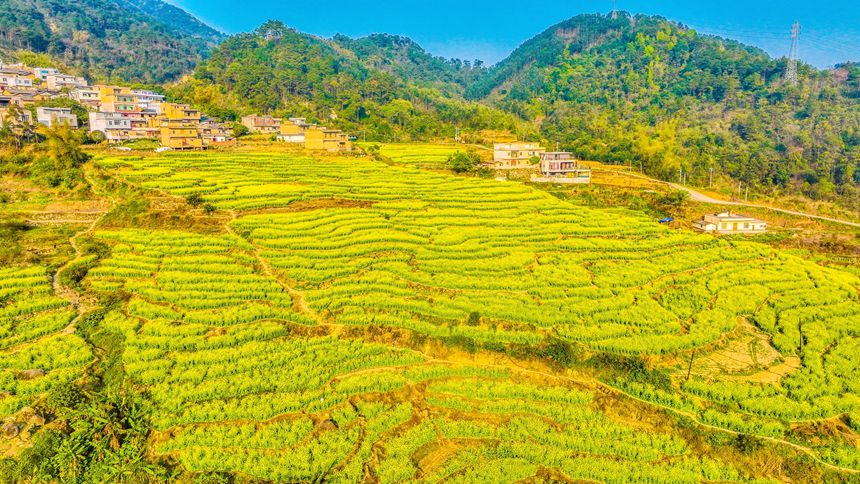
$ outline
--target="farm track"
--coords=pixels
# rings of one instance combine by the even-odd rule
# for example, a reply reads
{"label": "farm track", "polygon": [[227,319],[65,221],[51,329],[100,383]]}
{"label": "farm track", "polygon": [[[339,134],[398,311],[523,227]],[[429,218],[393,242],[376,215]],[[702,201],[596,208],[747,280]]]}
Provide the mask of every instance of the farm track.
{"label": "farm track", "polygon": [[733,206],[757,208],[769,210],[790,215],[809,218],[844,225],[860,228],[860,223],[824,216],[766,205],[746,202],[738,202],[719,199],[711,197],[686,186],[670,182],[660,180],[636,173],[624,172],[625,175],[646,180],[658,184],[670,187],[688,193],[693,201],[704,203],[727,206]]}

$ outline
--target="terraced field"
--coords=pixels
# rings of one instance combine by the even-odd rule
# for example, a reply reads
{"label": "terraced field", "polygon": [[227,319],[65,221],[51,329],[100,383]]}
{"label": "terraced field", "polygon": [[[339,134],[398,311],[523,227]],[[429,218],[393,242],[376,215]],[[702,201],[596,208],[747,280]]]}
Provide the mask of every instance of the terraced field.
{"label": "terraced field", "polygon": [[79,337],[64,330],[68,327],[77,313],[69,303],[53,294],[47,269],[43,267],[0,268],[0,419],[13,414],[31,403],[34,398],[54,386],[80,378],[84,366],[92,361],[93,357],[88,345]]}
{"label": "terraced field", "polygon": [[[126,336],[126,366],[131,377],[150,388],[157,407],[158,453],[174,456],[193,471],[229,471],[278,480],[353,480],[374,475],[386,483],[417,478],[459,480],[513,480],[558,472],[570,479],[683,481],[744,479],[746,474],[663,430],[610,417],[596,404],[596,391],[631,397],[711,429],[760,436],[784,447],[793,444],[830,469],[860,469],[854,431],[844,425],[835,439],[795,431],[811,421],[858,421],[859,278],[756,244],[670,230],[630,211],[586,209],[518,184],[456,177],[361,159],[242,153],[226,154],[171,154],[159,157],[101,159],[100,165],[132,183],[180,197],[196,193],[233,217],[222,236],[205,236],[182,232],[102,231],[96,235],[113,246],[113,253],[86,280],[94,291],[133,293],[124,311],[109,318]],[[575,385],[563,376],[441,357],[419,342],[425,337],[471,351],[518,355],[563,342],[581,350],[581,358],[649,358],[656,378],[633,378],[627,373],[601,373],[591,384]],[[772,370],[776,378],[757,377]]]}
{"label": "terraced field", "polygon": [[[373,146],[379,147],[379,154],[397,164],[405,165],[423,168],[442,168],[446,166],[448,158],[457,151],[466,151],[477,147],[471,146],[447,144],[411,143],[407,144],[383,143],[360,143],[366,149]],[[492,153],[487,150],[482,150],[481,155],[492,157]]]}
{"label": "terraced field", "polygon": [[[854,479],[860,466],[857,443],[860,306],[858,277],[759,244],[670,230],[630,211],[587,209],[519,184],[460,177],[357,158],[313,158],[296,153],[237,152],[98,159],[105,172],[178,204],[194,193],[217,208],[204,233],[134,227],[95,228],[92,237],[110,248],[108,256],[82,255],[71,267],[94,265],[81,284],[89,301],[109,301],[100,329],[120,349],[121,371],[151,403],[149,455],[197,475],[224,472],[271,481],[433,481],[486,482],[581,480],[670,482],[745,481],[754,478]],[[91,363],[106,359],[79,332],[79,309],[54,294],[47,267],[0,268],[0,412],[5,419],[42,404],[43,395],[67,382],[80,380]],[[765,457],[740,458],[735,443],[743,433],[765,446]]]}
{"label": "terraced field", "polygon": [[131,379],[149,388],[156,410],[154,418],[156,454],[177,458],[188,470],[200,472],[227,471],[278,481],[309,481],[324,476],[330,481],[355,482],[375,475],[384,483],[416,478],[496,481],[529,477],[545,466],[559,467],[568,477],[623,482],[626,478],[690,480],[738,480],[744,476],[736,469],[694,452],[682,439],[610,419],[598,410],[591,390],[556,379],[541,377],[488,365],[455,364],[438,361],[416,351],[329,335],[298,307],[277,280],[255,272],[255,249],[236,236],[206,237],[175,233],[153,234],[134,230],[98,233],[99,237],[114,244],[113,256],[89,274],[89,282],[94,291],[123,291],[135,294],[123,310],[107,315],[104,326],[125,336],[124,364]]}

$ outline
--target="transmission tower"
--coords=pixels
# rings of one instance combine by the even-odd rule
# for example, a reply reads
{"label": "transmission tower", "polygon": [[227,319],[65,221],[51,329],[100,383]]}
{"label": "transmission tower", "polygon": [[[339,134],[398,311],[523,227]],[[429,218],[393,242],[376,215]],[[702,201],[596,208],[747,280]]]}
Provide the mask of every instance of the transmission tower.
{"label": "transmission tower", "polygon": [[793,26],[791,37],[792,39],[791,48],[788,60],[788,64],[786,72],[786,82],[796,86],[798,79],[797,65],[798,59],[798,47],[800,31],[800,23],[796,21]]}
{"label": "transmission tower", "polygon": [[617,0],[613,0],[613,9],[611,15],[611,19],[616,20],[617,18]]}

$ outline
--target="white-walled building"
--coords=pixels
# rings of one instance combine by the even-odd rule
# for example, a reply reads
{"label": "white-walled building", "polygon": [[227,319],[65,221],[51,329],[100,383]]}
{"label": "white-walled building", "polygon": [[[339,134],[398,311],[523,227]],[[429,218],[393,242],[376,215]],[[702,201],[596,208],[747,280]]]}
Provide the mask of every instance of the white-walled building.
{"label": "white-walled building", "polygon": [[59,69],[51,68],[39,67],[35,67],[31,69],[34,77],[43,81],[46,81],[49,75],[55,75],[60,73]]}
{"label": "white-walled building", "polygon": [[747,216],[728,211],[721,213],[709,215],[705,215],[702,220],[695,221],[693,224],[694,228],[703,232],[714,232],[724,234],[752,234],[765,233],[767,229],[767,222]]}
{"label": "white-walled building", "polygon": [[54,127],[62,125],[68,125],[69,127],[76,128],[78,127],[78,120],[76,115],[72,113],[70,108],[48,107],[36,107],[37,120],[38,122],[48,127]]}
{"label": "white-walled building", "polygon": [[33,88],[33,79],[21,75],[17,73],[0,71],[0,86],[6,86],[16,88]]}
{"label": "white-walled building", "polygon": [[100,100],[99,91],[90,87],[79,87],[71,91],[70,96],[73,99],[84,105],[94,109],[98,109],[100,105]]}
{"label": "white-walled building", "polygon": [[131,119],[121,113],[89,112],[89,132],[102,132],[108,141],[117,141],[129,139],[131,135]]}
{"label": "white-walled building", "polygon": [[587,166],[583,165],[568,152],[548,152],[541,155],[540,165],[540,174],[532,176],[532,181],[539,182],[563,183],[572,184],[589,184],[591,181],[591,169]]}
{"label": "white-walled building", "polygon": [[137,104],[139,108],[145,111],[151,111],[157,114],[162,114],[162,103],[165,103],[166,97],[162,95],[149,90],[132,90],[132,94],[137,98]]}

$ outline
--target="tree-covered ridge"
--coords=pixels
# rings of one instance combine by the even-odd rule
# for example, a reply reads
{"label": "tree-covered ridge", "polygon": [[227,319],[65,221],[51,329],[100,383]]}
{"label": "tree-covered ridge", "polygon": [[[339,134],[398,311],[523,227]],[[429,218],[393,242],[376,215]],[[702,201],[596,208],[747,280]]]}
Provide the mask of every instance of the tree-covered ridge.
{"label": "tree-covered ridge", "polygon": [[0,48],[7,50],[23,49],[49,54],[68,65],[79,67],[84,74],[96,78],[155,83],[174,79],[191,70],[223,36],[181,10],[156,0],[82,0],[71,2],[64,0],[11,0],[0,3]]}
{"label": "tree-covered ridge", "polygon": [[486,71],[481,60],[472,61],[457,59],[448,59],[430,54],[418,44],[407,37],[385,34],[374,34],[356,39],[339,34],[332,39],[334,43],[352,52],[366,66],[394,74],[399,77],[440,86],[454,83],[457,94],[461,94],[469,84],[482,78]]}
{"label": "tree-covered ridge", "polygon": [[155,18],[161,23],[168,25],[188,35],[215,42],[223,40],[224,34],[206,24],[184,10],[161,0],[120,0],[126,7],[136,9],[141,13]]}
{"label": "tree-covered ridge", "polygon": [[372,139],[393,140],[424,139],[453,135],[455,124],[480,129],[516,129],[521,122],[511,115],[474,102],[468,102],[452,92],[457,90],[454,83],[445,83],[443,74],[427,74],[427,81],[434,78],[442,81],[442,87],[421,82],[396,72],[387,72],[361,60],[363,56],[347,49],[343,40],[337,42],[298,32],[272,20],[253,32],[230,37],[215,49],[209,58],[198,66],[192,79],[176,84],[169,89],[172,96],[192,103],[209,113],[230,118],[253,112],[306,117],[315,122],[335,125]]}
{"label": "tree-covered ridge", "polygon": [[482,99],[528,120],[540,120],[543,136],[575,151],[580,156],[603,161],[640,164],[649,173],[677,180],[679,169],[688,174],[688,180],[703,183],[711,170],[766,189],[770,187],[825,198],[839,196],[851,206],[858,206],[860,147],[860,69],[852,63],[826,72],[801,63],[799,84],[795,86],[785,83],[786,59],[773,59],[761,50],[732,41],[704,35],[659,17],[621,15],[616,19],[600,15],[581,15],[557,25],[524,44],[468,90],[469,98]]}

